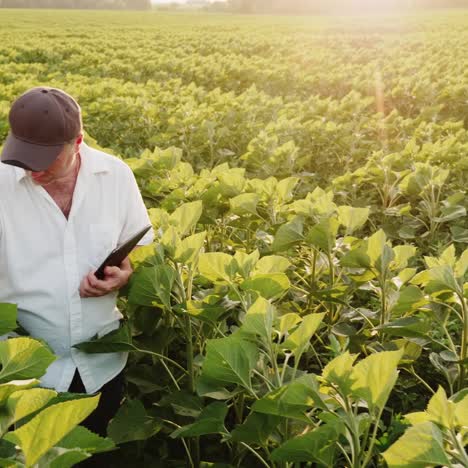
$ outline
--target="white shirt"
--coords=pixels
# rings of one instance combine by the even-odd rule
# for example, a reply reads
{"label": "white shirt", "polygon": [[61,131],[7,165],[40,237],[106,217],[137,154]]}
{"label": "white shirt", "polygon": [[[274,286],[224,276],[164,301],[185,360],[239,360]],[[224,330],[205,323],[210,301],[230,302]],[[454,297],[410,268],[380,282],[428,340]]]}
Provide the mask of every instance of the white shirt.
{"label": "white shirt", "polygon": [[[115,247],[151,223],[132,171],[122,160],[92,148],[83,143],[80,148],[81,164],[74,192],[72,205],[68,220],[45,189],[33,182],[24,169],[0,163],[0,302],[14,303],[18,304],[18,322],[34,337],[44,339],[58,356],[41,379],[41,386],[54,388],[58,391],[67,391],[77,367],[87,392],[93,393],[118,374],[126,364],[128,353],[87,354],[70,346],[90,339],[97,334],[101,336],[117,328],[122,315],[116,306],[118,291],[100,297],[80,298],[79,287],[82,280],[91,270],[96,268]],[[139,245],[151,244],[155,236],[152,229],[140,240]]]}

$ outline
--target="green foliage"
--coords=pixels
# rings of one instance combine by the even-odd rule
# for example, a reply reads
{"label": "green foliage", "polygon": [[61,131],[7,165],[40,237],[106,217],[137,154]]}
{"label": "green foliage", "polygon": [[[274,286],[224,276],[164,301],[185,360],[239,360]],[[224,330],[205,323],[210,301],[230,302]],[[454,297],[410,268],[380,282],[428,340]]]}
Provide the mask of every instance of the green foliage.
{"label": "green foliage", "polygon": [[[23,12],[19,23],[15,12],[2,11],[3,23],[17,25],[2,35],[0,135],[7,136],[9,101],[38,82],[61,87],[77,97],[82,107],[88,142],[124,158],[136,176],[156,235],[155,242],[130,254],[135,272],[118,299],[126,324],[105,336],[74,346],[87,353],[129,352],[127,399],[108,427],[109,439],[100,439],[76,425],[95,404],[95,398],[80,398],[35,387],[54,357],[43,343],[26,337],[0,342],[0,427],[3,432],[0,464],[67,467],[118,444],[122,464],[156,466],[252,466],[291,467],[294,463],[344,467],[466,465],[466,404],[468,344],[468,235],[466,190],[468,138],[466,114],[466,14],[405,18],[404,29],[388,18],[326,18],[210,16],[195,17],[182,15],[94,13],[92,19],[84,12]],[[0,332],[7,335],[16,329],[16,306],[0,303]]]}

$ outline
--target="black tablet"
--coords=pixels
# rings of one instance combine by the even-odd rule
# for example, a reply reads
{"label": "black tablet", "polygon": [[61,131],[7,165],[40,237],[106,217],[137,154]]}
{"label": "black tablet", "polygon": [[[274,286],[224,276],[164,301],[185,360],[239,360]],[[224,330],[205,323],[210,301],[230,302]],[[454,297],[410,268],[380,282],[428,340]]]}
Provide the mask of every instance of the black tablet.
{"label": "black tablet", "polygon": [[105,266],[120,266],[123,261],[129,254],[137,244],[140,239],[153,227],[149,225],[137,233],[125,242],[112,251],[99,267],[94,274],[98,279],[103,280],[105,276],[104,272]]}

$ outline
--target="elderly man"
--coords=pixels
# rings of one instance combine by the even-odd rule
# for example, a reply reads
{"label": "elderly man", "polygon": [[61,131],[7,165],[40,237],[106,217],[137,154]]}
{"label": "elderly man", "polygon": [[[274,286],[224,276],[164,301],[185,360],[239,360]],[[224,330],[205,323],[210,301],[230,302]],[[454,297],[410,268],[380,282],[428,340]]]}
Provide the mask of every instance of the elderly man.
{"label": "elderly man", "polygon": [[[99,407],[83,424],[93,431],[105,436],[107,424],[119,407],[123,393],[123,369],[127,360],[127,353],[86,354],[71,347],[96,335],[101,336],[119,327],[122,316],[116,306],[118,290],[128,282],[132,269],[128,258],[118,267],[106,267],[104,280],[97,279],[92,273],[114,248],[150,223],[146,209],[131,169],[120,159],[87,146],[83,141],[81,110],[76,100],[60,89],[38,86],[26,92],[13,103],[9,114],[10,132],[3,146],[0,168],[0,302],[18,303],[18,322],[34,337],[45,339],[58,357],[41,380],[41,385],[63,391],[94,393],[101,392]],[[155,234],[151,230],[140,240],[139,245],[151,244]]]}

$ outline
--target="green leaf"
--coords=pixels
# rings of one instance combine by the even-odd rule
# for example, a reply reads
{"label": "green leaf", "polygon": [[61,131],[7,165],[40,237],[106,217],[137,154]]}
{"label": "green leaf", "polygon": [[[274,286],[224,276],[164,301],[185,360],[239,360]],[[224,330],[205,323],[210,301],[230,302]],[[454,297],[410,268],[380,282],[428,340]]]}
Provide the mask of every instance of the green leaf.
{"label": "green leaf", "polygon": [[214,282],[220,281],[225,281],[230,282],[234,277],[237,271],[235,258],[228,254],[220,252],[209,252],[200,254],[198,268],[201,275]]}
{"label": "green leaf", "polygon": [[170,265],[159,265],[152,267],[144,267],[137,271],[133,274],[128,299],[130,303],[139,305],[150,306],[156,305],[160,303],[164,305],[167,309],[171,309],[171,294],[173,285],[176,278],[176,272]]}
{"label": "green leaf", "polygon": [[161,430],[162,424],[157,420],[147,415],[147,414],[142,402],[138,400],[127,400],[119,409],[113,419],[110,421],[107,432],[109,437],[117,444],[133,441],[142,440],[146,440]]}
{"label": "green leaf", "polygon": [[90,457],[90,454],[80,449],[67,449],[59,447],[53,447],[41,458],[36,466],[39,468],[69,468]]}
{"label": "green leaf", "polygon": [[259,195],[252,193],[244,193],[230,199],[230,208],[233,213],[241,216],[248,214],[257,214],[257,205],[260,199]]}
{"label": "green leaf", "polygon": [[255,368],[258,354],[258,349],[256,345],[232,335],[224,338],[208,340],[206,346],[206,355],[202,369],[202,374],[210,379],[220,382],[237,384],[249,389],[251,388],[250,375],[251,369]]}
{"label": "green leaf", "polygon": [[291,329],[301,322],[302,318],[298,314],[294,313],[287,313],[280,318],[279,331],[282,337],[283,336]]}
{"label": "green leaf", "polygon": [[9,426],[15,423],[25,417],[37,411],[43,407],[53,398],[58,394],[55,391],[41,388],[34,388],[30,389],[18,390],[10,395],[3,409],[4,411],[0,420],[0,430],[2,434],[7,431]]}
{"label": "green leaf", "polygon": [[186,265],[190,265],[197,259],[202,248],[206,237],[206,233],[204,230],[203,232],[195,234],[184,239],[176,246],[174,258],[175,261],[186,264]]}
{"label": "green leaf", "polygon": [[444,448],[443,436],[439,428],[434,424],[430,422],[425,422],[414,426],[408,429],[387,451],[382,454],[387,463],[389,468],[423,468],[449,465],[450,461],[445,453]]}
{"label": "green leaf", "polygon": [[186,437],[194,437],[202,435],[220,433],[225,433],[224,420],[227,414],[228,408],[226,404],[222,402],[214,402],[204,408],[195,422],[189,425],[181,427],[171,434],[171,438]]}
{"label": "green leaf", "polygon": [[376,407],[380,410],[384,407],[389,395],[393,388],[398,376],[397,366],[405,350],[399,350],[397,351],[383,351],[369,356],[355,365],[353,369],[352,377],[355,381],[352,386],[352,391],[357,395],[361,397],[368,403],[370,408]]}
{"label": "green leaf", "polygon": [[393,248],[394,255],[394,259],[391,264],[391,270],[400,270],[406,268],[408,263],[408,260],[414,256],[415,256],[417,250],[416,247],[408,245],[400,245],[402,246],[397,246]]}
{"label": "green leaf", "polygon": [[332,384],[337,386],[341,390],[342,394],[349,394],[354,381],[354,376],[352,375],[353,369],[353,364],[357,357],[357,355],[351,355],[347,350],[346,352],[336,357],[326,365],[322,372],[321,380],[324,384],[328,385]]}
{"label": "green leaf", "polygon": [[132,351],[136,349],[132,342],[132,337],[130,327],[126,321],[121,327],[108,333],[102,337],[71,346],[87,353],[104,353],[119,352]]}
{"label": "green leaf", "polygon": [[311,462],[327,468],[336,465],[334,464],[337,448],[336,443],[343,430],[343,425],[339,423],[328,423],[320,426],[316,429],[306,434],[289,440],[272,452],[272,460],[279,462]]}
{"label": "green leaf", "polygon": [[360,246],[354,248],[345,254],[340,260],[340,264],[345,267],[354,268],[368,268],[372,267],[371,260],[367,252],[367,250],[364,246]]}
{"label": "green leaf", "polygon": [[252,406],[253,411],[266,414],[291,418],[300,420],[309,423],[310,419],[306,416],[305,412],[312,407],[318,407],[324,410],[326,407],[322,400],[318,390],[318,384],[313,374],[306,374],[291,382],[269,393],[260,399],[254,402]]}
{"label": "green leaf", "polygon": [[369,238],[367,242],[367,255],[369,256],[371,265],[375,266],[378,260],[381,259],[384,253],[384,249],[386,246],[386,236],[384,230],[380,229],[371,236]]}
{"label": "green leaf", "polygon": [[430,321],[422,317],[410,316],[412,317],[404,317],[387,323],[382,326],[377,327],[378,329],[383,330],[386,334],[395,336],[406,337],[426,337],[426,333],[431,329],[432,325]]}
{"label": "green leaf", "polygon": [[397,316],[407,314],[420,308],[425,305],[429,302],[425,297],[422,291],[417,287],[413,285],[410,285],[400,290],[398,294],[398,298],[396,303],[391,306],[390,311],[390,315]]}
{"label": "green leaf", "polygon": [[242,425],[238,425],[231,433],[232,439],[236,442],[242,442],[250,444],[266,445],[268,438],[281,421],[282,417],[266,414],[251,412]]}
{"label": "green leaf", "polygon": [[195,202],[185,203],[180,206],[171,214],[169,218],[170,224],[176,228],[178,234],[182,237],[192,230],[196,225],[201,216],[203,210],[203,206],[202,201],[193,201]]}
{"label": "green leaf", "polygon": [[300,179],[297,177],[288,177],[279,181],[276,187],[276,191],[278,195],[280,203],[289,202],[293,197],[293,191]]}
{"label": "green leaf", "polygon": [[240,275],[244,278],[248,278],[257,262],[259,261],[260,255],[259,251],[257,249],[249,254],[241,250],[237,250],[234,257],[236,264],[236,269]]}
{"label": "green leaf", "polygon": [[191,300],[187,301],[187,313],[192,316],[200,320],[205,321],[210,323],[214,323],[218,321],[222,315],[226,313],[226,308],[222,300],[219,296],[213,295],[204,297],[202,301],[197,301]]}
{"label": "green leaf", "polygon": [[244,318],[242,328],[243,331],[260,336],[265,343],[270,343],[273,329],[273,325],[276,315],[276,311],[273,305],[268,301],[260,296],[248,310]]}
{"label": "green leaf", "polygon": [[0,385],[0,406],[4,405],[4,404],[10,395],[17,391],[34,387],[38,385],[40,381],[36,379],[29,379],[25,380],[14,380]]}
{"label": "green leaf", "polygon": [[441,216],[433,218],[439,223],[443,223],[455,220],[455,219],[462,218],[466,217],[467,212],[465,207],[460,205],[455,206],[449,206],[441,208]]}
{"label": "green leaf", "polygon": [[92,432],[83,426],[77,426],[70,432],[59,442],[58,441],[57,446],[68,449],[78,448],[89,453],[96,453],[109,451],[115,448],[115,444],[111,439],[102,437]]}
{"label": "green leaf", "polygon": [[99,396],[98,396],[60,403],[50,406],[43,410],[32,419],[15,431],[7,433],[4,438],[9,441],[15,443],[20,446],[25,456],[27,468],[34,465],[46,452],[54,446],[77,425],[82,421],[97,407]]}
{"label": "green leaf", "polygon": [[284,273],[291,265],[290,261],[284,257],[275,255],[269,255],[261,258],[255,265],[253,273],[254,275],[259,274]]}
{"label": "green leaf", "polygon": [[418,273],[410,282],[414,284],[420,284],[424,286],[426,291],[430,294],[446,291],[460,292],[460,288],[455,279],[452,267],[448,265],[441,265]]}
{"label": "green leaf", "polygon": [[437,392],[433,395],[428,404],[426,411],[430,420],[438,425],[450,430],[454,429],[455,425],[455,416],[456,406],[454,402],[448,400],[444,389],[440,385]]}
{"label": "green leaf", "polygon": [[309,345],[311,338],[321,323],[326,313],[313,313],[315,314],[310,314],[304,317],[302,321],[295,331],[289,336],[281,346],[284,349],[289,349],[298,359]]}
{"label": "green leaf", "polygon": [[0,335],[6,334],[16,329],[17,327],[16,319],[17,317],[17,305],[8,303],[0,303]]}
{"label": "green leaf", "polygon": [[468,248],[464,250],[464,251],[457,262],[456,261],[455,270],[455,276],[458,278],[464,278],[465,275],[468,269]]}
{"label": "green leaf", "polygon": [[333,217],[322,219],[319,223],[312,227],[306,237],[307,241],[317,248],[321,249],[325,252],[330,253],[335,246],[339,223],[337,218]]}
{"label": "green leaf", "polygon": [[253,290],[258,292],[263,297],[267,299],[274,298],[281,295],[290,288],[290,282],[287,276],[283,273],[274,273],[270,274],[259,274],[248,279],[241,283],[240,288],[243,290]]}
{"label": "green leaf", "polygon": [[363,226],[366,222],[369,216],[370,208],[357,208],[349,206],[338,206],[338,217],[340,224],[344,226],[348,235],[352,233]]}
{"label": "green leaf", "polygon": [[0,381],[19,380],[34,378],[44,375],[49,365],[57,358],[50,352],[48,348],[36,340],[24,337],[20,338],[15,338],[0,342],[0,360],[2,367],[0,374]]}
{"label": "green leaf", "polygon": [[280,226],[275,235],[274,240],[271,246],[272,250],[276,252],[286,250],[296,243],[304,239],[303,232],[303,221],[298,217],[289,222],[284,224]]}
{"label": "green leaf", "polygon": [[173,226],[169,226],[163,230],[163,233],[160,239],[160,244],[164,249],[168,256],[172,258],[176,255],[176,251],[179,246],[181,242],[181,238],[177,232],[177,229]]}

